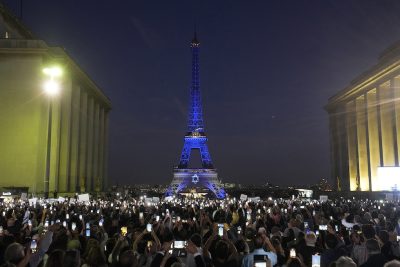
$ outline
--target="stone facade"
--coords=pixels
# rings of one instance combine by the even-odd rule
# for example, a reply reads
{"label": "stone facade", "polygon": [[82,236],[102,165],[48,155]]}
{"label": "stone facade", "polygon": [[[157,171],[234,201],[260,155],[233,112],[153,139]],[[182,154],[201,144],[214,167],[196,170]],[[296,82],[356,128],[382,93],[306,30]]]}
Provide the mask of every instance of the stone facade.
{"label": "stone facade", "polygon": [[[77,192],[100,191],[104,188],[107,177],[107,158],[109,113],[111,108],[111,102],[98,87],[61,47],[50,47],[42,40],[38,40],[26,29],[24,25],[0,4],[0,144],[0,187],[29,187],[29,191],[39,193],[44,192],[48,137],[49,111],[52,110],[49,192]],[[60,94],[51,98],[43,92],[43,84],[47,78],[43,73],[43,68],[54,65],[61,66],[63,73],[59,80],[61,87]],[[52,100],[52,109],[49,108]]]}
{"label": "stone facade", "polygon": [[400,41],[386,49],[380,56],[377,64],[354,80],[350,85],[329,99],[326,109],[329,113],[330,127],[332,178],[336,183],[339,178],[342,190],[380,191],[381,187],[378,172],[379,167],[399,167],[400,143]]}

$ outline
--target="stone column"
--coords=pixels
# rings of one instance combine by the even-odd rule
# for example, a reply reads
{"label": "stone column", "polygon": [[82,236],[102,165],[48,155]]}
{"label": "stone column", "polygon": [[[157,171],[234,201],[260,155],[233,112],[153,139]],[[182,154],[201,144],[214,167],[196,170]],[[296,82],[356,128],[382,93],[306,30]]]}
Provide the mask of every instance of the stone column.
{"label": "stone column", "polygon": [[94,111],[93,132],[93,142],[92,173],[92,182],[91,180],[92,186],[92,190],[93,190],[97,191],[98,185],[98,164],[99,154],[98,156],[99,148],[99,103],[95,100],[94,107]]}
{"label": "stone column", "polygon": [[79,151],[79,165],[78,169],[79,177],[79,192],[86,192],[86,183],[87,151],[87,132],[88,116],[87,118],[88,110],[88,96],[85,91],[81,91],[80,125]]}
{"label": "stone column", "polygon": [[360,181],[360,187],[361,191],[370,191],[369,182],[369,176],[368,159],[367,134],[367,129],[365,109],[365,96],[363,95],[356,98],[356,114],[357,136],[358,160],[358,170]]}
{"label": "stone column", "polygon": [[88,97],[88,112],[87,116],[88,120],[87,131],[87,144],[86,142],[87,147],[86,150],[87,152],[86,157],[87,155],[86,164],[86,190],[87,192],[91,192],[93,188],[92,187],[92,178],[93,172],[92,174],[93,156],[93,133],[94,133],[93,129],[94,107],[94,100],[92,96]]}
{"label": "stone column", "polygon": [[347,141],[348,152],[349,164],[350,190],[354,192],[357,188],[357,184],[356,180],[359,175],[358,166],[358,155],[357,130],[355,109],[356,107],[355,100],[346,103],[346,119]]}
{"label": "stone column", "polygon": [[79,180],[79,165],[80,159],[79,155],[80,149],[79,150],[80,136],[80,122],[81,116],[80,112],[81,104],[81,91],[80,87],[73,83],[72,91],[71,112],[72,112],[71,127],[71,141],[70,146],[71,144],[70,151],[71,149],[70,156],[70,176],[68,190],[71,192],[77,192],[80,185]]}

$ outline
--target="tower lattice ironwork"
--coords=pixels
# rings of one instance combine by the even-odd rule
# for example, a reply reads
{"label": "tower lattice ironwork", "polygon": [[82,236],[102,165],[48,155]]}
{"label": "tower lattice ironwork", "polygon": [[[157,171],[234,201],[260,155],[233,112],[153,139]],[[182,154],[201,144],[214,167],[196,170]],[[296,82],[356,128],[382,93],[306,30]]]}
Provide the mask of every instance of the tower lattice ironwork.
{"label": "tower lattice ironwork", "polygon": [[[201,187],[206,188],[213,192],[217,198],[225,198],[225,192],[218,178],[217,172],[213,165],[207,144],[207,137],[205,133],[204,126],[200,85],[200,78],[199,49],[200,43],[195,32],[194,37],[191,43],[192,57],[192,79],[190,89],[190,99],[188,121],[187,132],[184,139],[184,144],[180,159],[179,165],[174,170],[174,177],[170,187],[167,192],[167,195],[177,194],[189,187],[193,187],[197,188]],[[189,168],[189,164],[191,153],[195,149],[199,150],[202,164],[202,168]]]}

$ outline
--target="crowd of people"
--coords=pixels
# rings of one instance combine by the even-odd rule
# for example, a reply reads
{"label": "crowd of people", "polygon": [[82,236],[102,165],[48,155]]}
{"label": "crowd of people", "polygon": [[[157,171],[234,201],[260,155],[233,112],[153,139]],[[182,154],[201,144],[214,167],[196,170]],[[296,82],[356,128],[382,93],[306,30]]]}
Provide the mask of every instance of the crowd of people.
{"label": "crowd of people", "polygon": [[340,199],[323,201],[294,199],[267,199],[249,202],[243,199],[229,198],[222,200],[179,198],[150,202],[140,198],[114,196],[113,198],[98,198],[83,202],[73,198],[30,201],[18,199],[0,203],[0,266],[89,267],[128,267],[182,266],[195,267],[212,266],[216,267],[318,266],[349,266],[400,266],[400,250],[398,242],[400,238],[400,207],[397,202],[347,199]]}

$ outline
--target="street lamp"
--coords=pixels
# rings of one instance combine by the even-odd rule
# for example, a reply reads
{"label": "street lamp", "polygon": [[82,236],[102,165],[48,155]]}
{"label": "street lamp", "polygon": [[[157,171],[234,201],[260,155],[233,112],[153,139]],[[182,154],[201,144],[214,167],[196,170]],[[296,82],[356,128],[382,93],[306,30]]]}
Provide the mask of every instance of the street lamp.
{"label": "street lamp", "polygon": [[46,165],[46,170],[44,182],[44,197],[48,199],[49,193],[50,167],[51,138],[52,120],[52,105],[53,99],[60,91],[60,84],[57,78],[61,76],[62,72],[61,68],[57,67],[50,67],[48,68],[44,68],[43,73],[49,78],[45,82],[43,87],[44,91],[48,96],[48,111],[49,109],[48,118],[48,131],[47,142]]}

